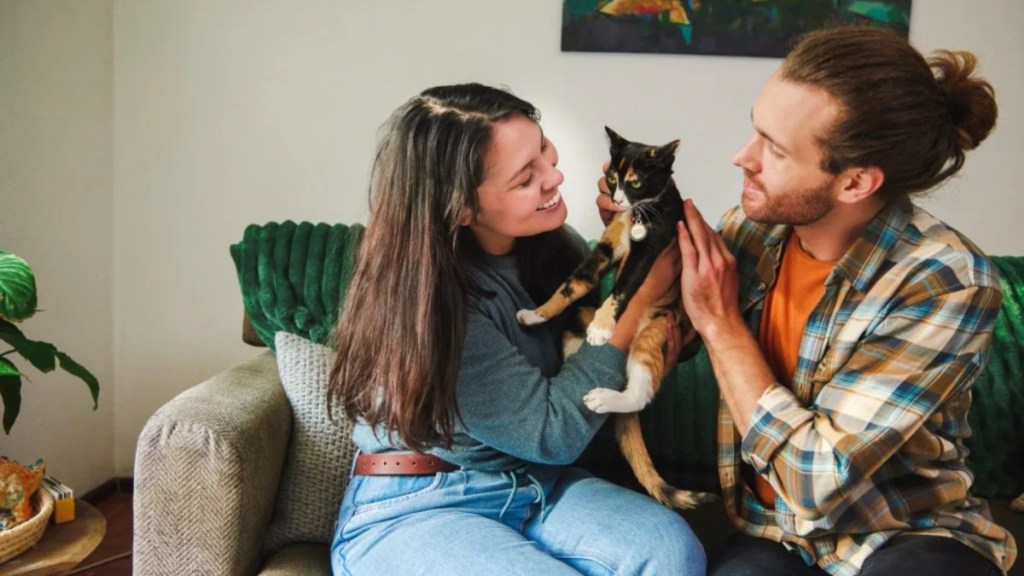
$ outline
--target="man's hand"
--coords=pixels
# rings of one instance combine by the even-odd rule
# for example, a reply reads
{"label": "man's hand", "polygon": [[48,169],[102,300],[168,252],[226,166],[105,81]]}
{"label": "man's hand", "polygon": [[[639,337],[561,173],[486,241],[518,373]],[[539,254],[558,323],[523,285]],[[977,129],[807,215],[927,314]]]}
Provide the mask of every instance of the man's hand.
{"label": "man's hand", "polygon": [[756,341],[744,322],[739,309],[738,296],[738,277],[735,260],[722,239],[704,220],[690,199],[685,201],[684,207],[686,226],[678,224],[678,242],[683,266],[681,292],[684,306],[695,329],[702,336],[721,392],[739,433],[745,435],[750,425],[750,420],[759,399],[776,381]]}
{"label": "man's hand", "polygon": [[706,340],[715,338],[714,331],[743,326],[738,303],[738,278],[735,259],[719,235],[704,220],[692,201],[688,199],[684,203],[686,226],[678,223],[678,246],[682,261],[682,275],[681,292],[684,307],[695,328]]}

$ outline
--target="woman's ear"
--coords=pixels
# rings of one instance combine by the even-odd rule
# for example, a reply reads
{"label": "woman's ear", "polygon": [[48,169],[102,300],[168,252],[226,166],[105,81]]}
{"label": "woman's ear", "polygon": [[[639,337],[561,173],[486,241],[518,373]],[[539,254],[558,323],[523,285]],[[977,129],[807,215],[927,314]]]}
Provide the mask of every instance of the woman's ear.
{"label": "woman's ear", "polygon": [[854,167],[844,170],[841,176],[842,186],[837,199],[841,202],[852,204],[859,202],[873,195],[884,183],[884,173],[879,167],[870,166],[868,167]]}
{"label": "woman's ear", "polygon": [[473,212],[469,206],[463,208],[459,218],[459,226],[469,226],[472,222]]}

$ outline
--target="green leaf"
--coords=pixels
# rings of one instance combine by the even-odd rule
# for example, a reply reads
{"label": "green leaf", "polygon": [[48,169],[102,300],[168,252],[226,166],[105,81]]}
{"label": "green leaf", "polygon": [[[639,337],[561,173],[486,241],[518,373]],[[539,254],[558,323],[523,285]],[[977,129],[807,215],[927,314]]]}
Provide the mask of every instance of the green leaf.
{"label": "green leaf", "polygon": [[0,338],[9,344],[22,356],[42,372],[50,372],[56,367],[55,355],[57,351],[56,347],[46,342],[32,340],[28,338],[15,326],[10,322],[0,319]]}
{"label": "green leaf", "polygon": [[11,253],[0,251],[0,319],[5,318],[16,321],[20,321],[33,315],[36,311],[37,299],[36,285],[33,271],[26,261]]}
{"label": "green leaf", "polygon": [[14,364],[7,360],[0,357],[0,376],[21,376],[20,372],[14,365]]}
{"label": "green leaf", "polygon": [[[9,434],[12,427],[20,411],[21,403],[21,380],[20,376],[8,375],[4,375],[0,377],[0,400],[2,400],[4,408],[2,421],[5,434]],[[13,368],[13,364],[4,358],[0,358],[0,367],[5,365],[9,368]]]}
{"label": "green leaf", "polygon": [[55,350],[55,354],[59,360],[61,368],[67,372],[79,378],[85,382],[89,388],[94,402],[94,411],[98,406],[99,383],[95,376],[65,353]]}

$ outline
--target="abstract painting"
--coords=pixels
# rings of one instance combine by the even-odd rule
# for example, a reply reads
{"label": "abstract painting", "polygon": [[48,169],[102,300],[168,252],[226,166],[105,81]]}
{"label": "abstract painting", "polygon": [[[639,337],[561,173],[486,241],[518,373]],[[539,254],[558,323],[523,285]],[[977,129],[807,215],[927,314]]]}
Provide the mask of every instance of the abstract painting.
{"label": "abstract painting", "polygon": [[873,0],[563,0],[561,51],[606,52],[635,52],[744,56],[782,58],[788,52],[797,36],[804,32],[829,25],[846,24],[887,27],[906,37],[908,33],[912,0],[877,1]]}

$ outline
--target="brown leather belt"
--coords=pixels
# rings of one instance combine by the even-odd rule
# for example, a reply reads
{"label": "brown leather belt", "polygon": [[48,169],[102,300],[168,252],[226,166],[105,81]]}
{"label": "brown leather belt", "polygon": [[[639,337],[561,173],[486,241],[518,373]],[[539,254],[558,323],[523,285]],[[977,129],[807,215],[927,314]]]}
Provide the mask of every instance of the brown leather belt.
{"label": "brown leather belt", "polygon": [[376,454],[361,453],[357,456],[354,475],[431,475],[440,472],[451,472],[459,469],[459,467],[433,455],[408,452],[389,452]]}

